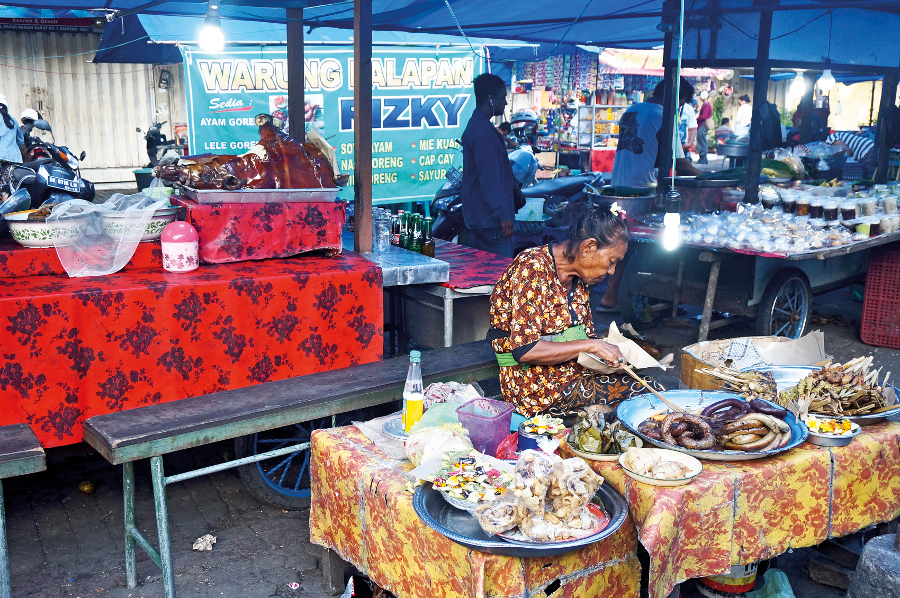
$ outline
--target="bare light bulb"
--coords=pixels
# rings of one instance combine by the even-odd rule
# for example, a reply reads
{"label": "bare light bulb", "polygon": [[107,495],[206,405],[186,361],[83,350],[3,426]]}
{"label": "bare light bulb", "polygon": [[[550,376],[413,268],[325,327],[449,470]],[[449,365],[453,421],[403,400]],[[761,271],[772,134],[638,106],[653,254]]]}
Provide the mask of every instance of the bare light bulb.
{"label": "bare light bulb", "polygon": [[663,221],[664,225],[663,236],[663,245],[666,250],[671,251],[675,249],[680,245],[681,241],[680,224],[681,222],[679,213],[666,213]]}
{"label": "bare light bulb", "polygon": [[224,36],[221,29],[221,19],[218,10],[217,5],[210,3],[205,17],[204,24],[199,35],[199,44],[202,49],[209,52],[221,52],[224,48]]}
{"label": "bare light bulb", "polygon": [[789,89],[789,91],[792,96],[801,97],[803,96],[806,90],[806,86],[805,79],[801,73],[797,73]]}
{"label": "bare light bulb", "polygon": [[823,73],[817,81],[817,85],[823,92],[827,92],[831,90],[834,86],[836,82],[834,77],[833,77],[831,69],[825,69]]}

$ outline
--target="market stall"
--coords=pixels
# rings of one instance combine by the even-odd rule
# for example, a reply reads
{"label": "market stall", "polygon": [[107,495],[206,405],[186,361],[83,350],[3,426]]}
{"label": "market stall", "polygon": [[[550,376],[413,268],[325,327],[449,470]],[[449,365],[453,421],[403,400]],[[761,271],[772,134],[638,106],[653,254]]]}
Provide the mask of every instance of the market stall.
{"label": "market stall", "polygon": [[715,214],[695,214],[686,218],[683,226],[684,244],[673,252],[663,247],[661,230],[645,224],[653,218],[636,215],[632,233],[635,239],[620,289],[620,301],[626,318],[641,329],[653,326],[674,314],[673,305],[695,305],[703,309],[699,340],[705,340],[709,329],[729,324],[727,319],[711,322],[713,310],[757,319],[758,333],[802,337],[811,314],[812,296],[862,279],[867,269],[869,255],[877,248],[900,240],[900,233],[894,230],[894,221],[900,221],[892,189],[881,187],[843,198],[824,194],[842,189],[808,187],[792,189],[769,188],[762,193],[768,207],[730,204],[741,213],[725,211]]}

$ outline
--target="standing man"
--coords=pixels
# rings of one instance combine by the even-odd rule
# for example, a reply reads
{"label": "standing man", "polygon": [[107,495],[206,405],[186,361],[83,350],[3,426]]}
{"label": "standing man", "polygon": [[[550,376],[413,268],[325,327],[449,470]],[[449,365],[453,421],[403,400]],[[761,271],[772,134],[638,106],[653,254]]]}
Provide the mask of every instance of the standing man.
{"label": "standing man", "polygon": [[[664,82],[660,82],[656,87],[652,96],[643,102],[630,106],[623,114],[619,124],[620,132],[611,181],[612,186],[639,189],[657,187],[657,168],[667,173],[672,166],[659,164],[659,151],[660,143],[672,143],[672,139],[663,139],[662,130]],[[625,267],[617,267],[613,275],[609,277],[606,290],[600,302],[600,311],[617,312],[617,288]],[[679,133],[676,129],[676,174],[687,175],[703,174],[685,158]],[[694,93],[692,85],[685,79],[681,77],[680,86],[679,109],[692,99]]]}
{"label": "standing man", "polygon": [[750,95],[744,94],[738,98],[738,102],[739,106],[735,120],[734,127],[734,132],[737,137],[749,136],[752,117],[752,105]]}
{"label": "standing man", "polygon": [[460,235],[460,244],[512,258],[513,221],[515,213],[513,192],[514,178],[508,159],[504,139],[489,119],[503,115],[507,102],[506,84],[496,75],[485,73],[475,78],[474,85],[476,107],[462,136],[463,166],[463,177],[461,195],[465,228]]}
{"label": "standing man", "polygon": [[712,104],[709,100],[709,93],[705,90],[700,93],[700,98],[701,106],[697,118],[697,142],[698,164],[708,164],[708,133],[712,115]]}
{"label": "standing man", "polygon": [[692,99],[690,99],[682,105],[680,109],[680,116],[679,129],[685,157],[688,161],[692,161],[690,152],[696,138],[698,122]]}

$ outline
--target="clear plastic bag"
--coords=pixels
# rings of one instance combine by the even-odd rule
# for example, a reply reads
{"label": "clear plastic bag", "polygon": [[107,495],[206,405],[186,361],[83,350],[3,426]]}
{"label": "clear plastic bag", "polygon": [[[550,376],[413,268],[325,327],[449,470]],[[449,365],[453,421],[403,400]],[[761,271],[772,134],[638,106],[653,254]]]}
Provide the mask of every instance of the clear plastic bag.
{"label": "clear plastic bag", "polygon": [[444,453],[450,451],[467,451],[473,449],[473,445],[469,439],[467,431],[459,423],[455,424],[448,424],[441,427],[432,427],[424,429],[409,435],[405,444],[406,455],[415,466],[431,459],[440,457]]}
{"label": "clear plastic bag", "polygon": [[520,500],[509,491],[491,501],[474,508],[473,515],[478,521],[484,532],[490,536],[514,529],[520,524],[522,510]]}
{"label": "clear plastic bag", "polygon": [[[168,195],[154,191],[154,198],[142,192],[132,195],[115,194],[102,204],[95,204],[82,200],[70,200],[54,205],[46,221],[57,225],[72,233],[56,236],[54,243],[60,262],[70,277],[101,276],[119,271],[130,261],[156,210],[170,206]],[[117,213],[113,224],[105,216],[111,213]],[[157,179],[155,187],[163,187]],[[70,226],[75,221],[78,226]]]}
{"label": "clear plastic bag", "polygon": [[555,462],[562,460],[557,456],[548,454],[540,451],[526,450],[521,453],[517,463],[513,482],[509,489],[522,501],[523,506],[529,513],[541,515],[545,512],[546,494],[553,482],[555,469]]}

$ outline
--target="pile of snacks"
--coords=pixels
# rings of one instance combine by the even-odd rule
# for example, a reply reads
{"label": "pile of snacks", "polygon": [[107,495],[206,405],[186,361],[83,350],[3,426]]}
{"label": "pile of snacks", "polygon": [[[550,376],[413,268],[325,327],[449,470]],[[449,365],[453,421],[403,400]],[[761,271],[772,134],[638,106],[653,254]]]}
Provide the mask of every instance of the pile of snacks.
{"label": "pile of snacks", "polygon": [[474,504],[493,501],[507,487],[513,482],[513,476],[507,471],[502,471],[491,468],[479,458],[481,454],[476,451],[467,451],[449,452],[444,454],[440,471],[431,480],[435,489],[445,493],[450,497],[459,500],[464,500]]}
{"label": "pile of snacks", "polygon": [[818,370],[811,372],[796,385],[778,394],[777,402],[802,419],[809,413],[837,416],[843,415],[854,416],[871,415],[893,409],[897,406],[888,406],[884,392],[889,380],[890,372],[886,373],[883,379],[879,384],[881,368],[869,371],[874,359],[870,356],[856,358],[844,364],[829,364]]}
{"label": "pile of snacks", "polygon": [[573,427],[568,440],[577,450],[588,453],[611,455],[621,454],[629,447],[635,445],[637,440],[635,436],[622,428],[618,420],[610,424],[606,423],[601,414],[599,423],[592,417],[585,417]]}
{"label": "pile of snacks", "polygon": [[489,534],[501,533],[517,528],[530,539],[537,542],[562,541],[582,537],[594,526],[595,518],[586,507],[603,481],[581,458],[565,459],[539,451],[527,450],[522,453],[517,463],[514,478],[510,488],[494,501],[477,507],[474,512],[485,532]]}
{"label": "pile of snacks", "polygon": [[810,431],[819,434],[827,434],[839,436],[851,434],[854,430],[854,426],[849,420],[843,419],[834,419],[818,418],[812,415],[807,418],[806,423]]}

